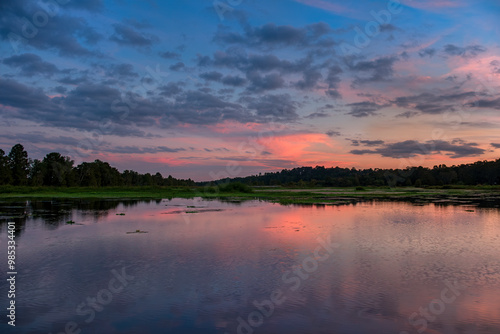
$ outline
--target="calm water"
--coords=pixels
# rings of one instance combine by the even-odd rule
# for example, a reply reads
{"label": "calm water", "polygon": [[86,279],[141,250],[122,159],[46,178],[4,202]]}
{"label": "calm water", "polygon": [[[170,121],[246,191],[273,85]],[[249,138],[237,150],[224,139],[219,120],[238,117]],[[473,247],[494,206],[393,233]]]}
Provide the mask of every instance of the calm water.
{"label": "calm water", "polygon": [[[456,206],[414,205],[403,203],[383,202],[341,206],[284,206],[256,201],[241,203],[179,199],[155,201],[88,201],[1,203],[3,222],[0,227],[2,277],[6,272],[7,215],[25,216],[13,219],[17,224],[17,254],[16,329],[6,325],[7,283],[5,279],[0,280],[2,315],[0,333],[229,333],[329,333],[334,334],[481,333],[500,334],[500,211],[496,209]],[[71,219],[77,224],[65,224]],[[129,233],[138,230],[148,233]]]}

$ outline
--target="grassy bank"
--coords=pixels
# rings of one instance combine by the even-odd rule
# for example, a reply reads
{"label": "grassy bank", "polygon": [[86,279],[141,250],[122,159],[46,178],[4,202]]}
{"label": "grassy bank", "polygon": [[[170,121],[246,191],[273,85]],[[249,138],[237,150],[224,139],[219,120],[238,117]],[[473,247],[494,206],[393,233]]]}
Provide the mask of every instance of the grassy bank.
{"label": "grassy bank", "polygon": [[409,187],[392,188],[384,187],[373,188],[369,187],[343,188],[311,188],[307,189],[276,187],[257,187],[251,188],[246,186],[229,184],[221,187],[105,187],[101,188],[83,187],[16,187],[10,186],[0,187],[0,199],[7,199],[19,198],[34,199],[61,198],[109,198],[118,199],[149,198],[153,199],[166,198],[191,198],[196,197],[230,199],[260,199],[287,204],[323,204],[367,200],[397,200],[420,201],[457,201],[485,199],[500,200],[500,186],[450,187],[417,188]]}

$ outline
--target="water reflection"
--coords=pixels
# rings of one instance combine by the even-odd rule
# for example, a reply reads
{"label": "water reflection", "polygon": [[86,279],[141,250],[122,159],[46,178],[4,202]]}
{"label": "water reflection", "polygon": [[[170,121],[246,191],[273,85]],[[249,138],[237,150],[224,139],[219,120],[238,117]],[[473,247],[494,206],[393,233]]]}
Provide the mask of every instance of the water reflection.
{"label": "water reflection", "polygon": [[[425,327],[427,333],[500,333],[500,260],[497,253],[500,242],[500,215],[498,210],[427,204],[418,207],[410,203],[370,202],[339,206],[285,206],[255,201],[240,203],[179,199],[154,201],[99,201],[81,200],[11,203],[4,205],[26,217],[17,219],[22,236],[19,240],[18,332],[1,324],[1,333],[61,333],[69,321],[73,322],[85,333],[330,333],[417,333]],[[134,277],[119,293],[106,294],[111,280],[122,270]],[[99,300],[106,302],[94,306],[95,316],[90,322],[88,298]],[[442,291],[457,285],[458,294]],[[149,233],[127,234],[138,229]],[[2,239],[6,232],[0,223]],[[0,281],[0,288],[3,292],[6,284]],[[70,219],[78,224],[66,225]]]}

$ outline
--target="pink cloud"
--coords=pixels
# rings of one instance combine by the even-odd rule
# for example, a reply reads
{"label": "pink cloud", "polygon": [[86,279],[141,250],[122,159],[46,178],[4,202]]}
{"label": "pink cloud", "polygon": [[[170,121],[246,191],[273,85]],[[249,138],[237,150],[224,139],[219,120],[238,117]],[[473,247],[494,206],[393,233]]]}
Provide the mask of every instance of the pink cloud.
{"label": "pink cloud", "polygon": [[293,0],[295,1],[302,4],[312,7],[318,8],[327,11],[332,12],[338,14],[347,14],[351,15],[355,12],[354,11],[344,6],[325,1],[326,0]]}
{"label": "pink cloud", "polygon": [[411,7],[420,9],[433,11],[436,10],[446,8],[452,8],[463,7],[467,5],[461,0],[412,0],[410,1],[405,1],[404,4]]}

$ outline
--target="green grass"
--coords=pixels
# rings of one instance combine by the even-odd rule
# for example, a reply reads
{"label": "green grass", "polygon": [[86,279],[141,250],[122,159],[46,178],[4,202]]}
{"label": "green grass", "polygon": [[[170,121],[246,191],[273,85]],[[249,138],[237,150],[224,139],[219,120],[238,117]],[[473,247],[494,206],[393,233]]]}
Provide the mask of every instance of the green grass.
{"label": "green grass", "polygon": [[208,199],[246,200],[259,199],[285,204],[310,204],[341,203],[352,200],[373,199],[400,200],[423,199],[437,197],[447,197],[477,195],[491,196],[500,194],[500,187],[496,186],[454,187],[429,187],[425,188],[403,187],[394,188],[384,187],[356,187],[344,188],[322,187],[305,189],[277,187],[251,187],[240,184],[228,184],[217,187],[212,186],[202,187],[104,187],[100,188],[84,187],[32,187],[24,186],[20,187],[6,186],[0,186],[0,198],[7,200],[11,199],[74,198],[87,198],[134,199],[189,198],[200,197]]}

